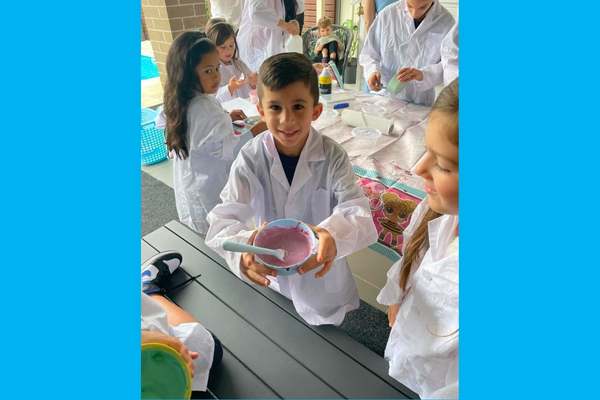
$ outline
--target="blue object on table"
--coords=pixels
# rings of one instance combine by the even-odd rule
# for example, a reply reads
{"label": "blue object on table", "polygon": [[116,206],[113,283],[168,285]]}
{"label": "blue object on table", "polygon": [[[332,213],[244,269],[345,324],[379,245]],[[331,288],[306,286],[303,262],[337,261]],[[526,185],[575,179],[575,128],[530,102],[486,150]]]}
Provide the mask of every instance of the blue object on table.
{"label": "blue object on table", "polygon": [[341,109],[349,107],[349,103],[345,102],[343,103],[339,103],[334,105],[333,108],[335,110]]}
{"label": "blue object on table", "polygon": [[156,128],[154,120],[157,113],[156,111],[148,108],[143,108],[141,115],[141,159],[142,165],[149,165],[157,163],[166,159],[167,157],[167,148],[165,144],[164,130],[162,129]]}

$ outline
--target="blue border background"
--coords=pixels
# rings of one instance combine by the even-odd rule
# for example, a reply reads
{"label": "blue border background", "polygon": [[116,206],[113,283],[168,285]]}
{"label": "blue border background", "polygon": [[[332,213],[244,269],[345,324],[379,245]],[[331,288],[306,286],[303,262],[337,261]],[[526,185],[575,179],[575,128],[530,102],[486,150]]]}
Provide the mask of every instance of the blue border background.
{"label": "blue border background", "polygon": [[460,315],[461,334],[460,363],[461,395],[462,399],[519,398],[562,398],[595,397],[598,366],[598,259],[598,161],[600,153],[598,142],[598,42],[600,22],[597,2],[572,3],[557,1],[533,2],[464,2],[460,3],[460,90],[461,234]]}
{"label": "blue border background", "polygon": [[3,4],[1,77],[2,81],[2,114],[3,250],[2,275],[3,297],[2,398],[121,399],[139,399],[139,366],[140,164],[139,160],[140,78],[140,5],[136,2],[110,0],[101,2],[35,2]]}

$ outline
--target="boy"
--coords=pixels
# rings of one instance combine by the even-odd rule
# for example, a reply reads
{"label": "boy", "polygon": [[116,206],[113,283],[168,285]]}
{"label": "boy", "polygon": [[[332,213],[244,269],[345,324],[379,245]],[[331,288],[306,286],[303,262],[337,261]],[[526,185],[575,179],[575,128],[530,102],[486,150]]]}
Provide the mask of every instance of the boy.
{"label": "boy", "polygon": [[[258,87],[259,102],[258,111],[269,129],[245,145],[234,161],[228,182],[221,194],[222,204],[217,205],[208,215],[210,227],[206,238],[207,244],[223,256],[234,273],[244,280],[272,288],[292,300],[296,310],[306,322],[313,325],[329,324],[340,325],[347,312],[359,307],[359,299],[355,283],[345,260],[346,256],[375,242],[378,237],[371,216],[368,200],[357,185],[347,154],[340,146],[311,127],[311,122],[317,119],[322,111],[322,106],[319,102],[317,75],[309,60],[301,54],[283,53],[268,58],[260,68]],[[253,255],[226,252],[222,248],[223,241],[251,242],[261,224],[280,218],[297,218],[312,225],[319,239],[319,251],[301,267],[298,274],[278,277],[276,272],[256,262]]]}
{"label": "boy", "polygon": [[338,55],[343,53],[340,40],[336,35],[332,33],[332,22],[328,17],[324,16],[318,22],[318,28],[319,38],[316,43],[315,50],[316,55],[312,61],[317,63],[320,62],[326,63],[330,60],[337,62],[339,59]]}

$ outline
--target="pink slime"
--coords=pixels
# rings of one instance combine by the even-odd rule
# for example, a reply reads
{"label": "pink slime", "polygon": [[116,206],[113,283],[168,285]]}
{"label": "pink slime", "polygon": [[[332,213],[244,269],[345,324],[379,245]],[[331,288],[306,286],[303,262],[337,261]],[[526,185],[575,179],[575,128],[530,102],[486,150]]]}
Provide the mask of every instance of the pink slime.
{"label": "pink slime", "polygon": [[274,227],[265,229],[258,234],[253,243],[257,246],[272,249],[282,249],[286,250],[286,255],[283,261],[275,257],[267,255],[260,255],[260,259],[264,260],[267,263],[276,266],[285,267],[297,264],[303,261],[310,255],[312,250],[310,238],[306,232],[297,227],[289,228]]}

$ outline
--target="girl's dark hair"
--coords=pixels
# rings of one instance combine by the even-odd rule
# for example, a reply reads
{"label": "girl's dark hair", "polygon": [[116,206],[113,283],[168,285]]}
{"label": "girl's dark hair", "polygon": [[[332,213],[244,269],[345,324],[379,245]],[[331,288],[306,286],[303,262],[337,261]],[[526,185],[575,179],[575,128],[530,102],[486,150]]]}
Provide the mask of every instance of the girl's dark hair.
{"label": "girl's dark hair", "polygon": [[164,92],[164,111],[166,118],[166,140],[169,151],[174,150],[178,157],[183,159],[187,158],[189,151],[187,133],[187,110],[189,103],[197,92],[203,92],[195,70],[197,66],[201,61],[203,56],[216,51],[214,43],[207,39],[205,34],[201,32],[184,32],[173,41],[169,50],[166,63],[167,77]]}
{"label": "girl's dark hair", "polygon": [[217,22],[206,26],[207,28],[206,33],[208,38],[216,44],[216,46],[220,46],[231,37],[233,37],[235,45],[235,51],[233,56],[233,60],[238,60],[238,46],[236,38],[236,33],[234,28],[231,24],[224,22]]}
{"label": "girl's dark hair", "polygon": [[[412,267],[420,260],[424,253],[429,248],[428,231],[428,223],[441,215],[429,208],[408,241],[403,256],[399,283],[401,288],[405,291]],[[455,123],[453,128],[448,131],[448,138],[450,142],[458,146],[458,77],[441,91],[432,108],[432,113],[436,113],[441,112],[452,118]]]}

